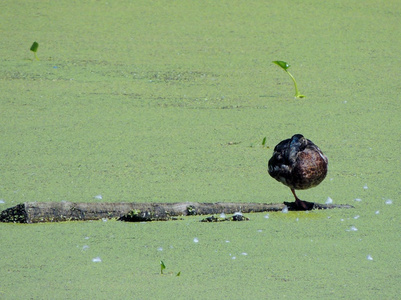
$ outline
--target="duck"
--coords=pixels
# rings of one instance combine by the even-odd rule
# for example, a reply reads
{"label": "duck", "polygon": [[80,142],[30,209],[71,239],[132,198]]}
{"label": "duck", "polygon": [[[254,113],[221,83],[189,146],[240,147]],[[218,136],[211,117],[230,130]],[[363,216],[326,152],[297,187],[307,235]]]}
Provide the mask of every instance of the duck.
{"label": "duck", "polygon": [[295,190],[305,190],[319,185],[326,177],[328,169],[328,159],[319,148],[311,140],[307,139],[301,134],[294,134],[291,138],[283,140],[275,146],[273,154],[268,163],[268,172],[270,176],[290,188],[295,200],[294,210],[311,210],[315,203],[301,200],[296,194]]}

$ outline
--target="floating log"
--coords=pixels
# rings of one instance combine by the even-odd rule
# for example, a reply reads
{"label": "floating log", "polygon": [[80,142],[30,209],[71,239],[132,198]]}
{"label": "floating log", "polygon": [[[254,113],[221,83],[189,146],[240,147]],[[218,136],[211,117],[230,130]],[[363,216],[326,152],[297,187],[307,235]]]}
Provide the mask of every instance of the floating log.
{"label": "floating log", "polygon": [[[123,221],[137,222],[146,221],[163,221],[176,219],[182,216],[201,215],[210,215],[223,213],[228,214],[233,214],[237,212],[245,213],[273,211],[280,211],[287,206],[289,210],[297,210],[288,203],[269,204],[263,203],[203,203],[193,202],[171,203],[97,203],[78,203],[63,201],[61,202],[25,202],[4,210],[0,213],[0,222],[28,223],[51,222],[83,220],[117,219]],[[351,205],[316,204],[310,209],[353,208]]]}

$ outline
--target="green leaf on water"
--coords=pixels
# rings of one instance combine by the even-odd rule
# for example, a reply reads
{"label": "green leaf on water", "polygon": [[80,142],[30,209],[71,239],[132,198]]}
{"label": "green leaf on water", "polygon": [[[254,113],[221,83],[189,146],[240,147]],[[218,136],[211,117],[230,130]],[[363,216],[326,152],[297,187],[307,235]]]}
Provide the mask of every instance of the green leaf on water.
{"label": "green leaf on water", "polygon": [[176,276],[180,276],[181,272],[178,272],[176,275]]}
{"label": "green leaf on water", "polygon": [[37,52],[39,45],[36,41],[32,44],[32,45],[30,49],[30,52],[31,50],[34,54],[35,59],[38,60],[40,59],[37,57]]}
{"label": "green leaf on water", "polygon": [[37,50],[39,46],[40,45],[36,42],[34,42],[31,47],[30,50],[30,51],[35,52],[37,52]]}
{"label": "green leaf on water", "polygon": [[285,70],[287,70],[290,66],[287,62],[283,61],[273,61],[273,63],[279,66]]}
{"label": "green leaf on water", "polygon": [[280,67],[289,75],[292,80],[294,84],[295,90],[295,97],[298,98],[304,98],[305,96],[301,94],[300,93],[298,89],[297,84],[294,77],[293,76],[288,70],[288,69],[290,66],[287,62],[283,61],[272,61],[272,62]]}
{"label": "green leaf on water", "polygon": [[264,137],[262,141],[262,146],[265,146],[266,142],[266,137]]}
{"label": "green leaf on water", "polygon": [[163,261],[160,261],[161,270],[161,274],[163,274],[163,270],[167,268],[166,267]]}

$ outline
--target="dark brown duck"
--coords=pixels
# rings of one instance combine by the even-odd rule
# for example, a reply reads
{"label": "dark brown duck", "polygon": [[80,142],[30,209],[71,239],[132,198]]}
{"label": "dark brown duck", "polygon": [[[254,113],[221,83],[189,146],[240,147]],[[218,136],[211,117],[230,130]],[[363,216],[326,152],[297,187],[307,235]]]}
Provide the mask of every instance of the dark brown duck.
{"label": "dark brown duck", "polygon": [[305,138],[300,134],[296,134],[289,139],[281,141],[274,149],[273,157],[268,161],[268,171],[271,176],[277,180],[290,188],[295,198],[295,203],[298,208],[306,210],[311,208],[312,203],[300,200],[296,195],[295,190],[301,190],[311,188],[316,186],[322,182],[326,176],[328,167],[328,159],[316,145],[311,141]]}

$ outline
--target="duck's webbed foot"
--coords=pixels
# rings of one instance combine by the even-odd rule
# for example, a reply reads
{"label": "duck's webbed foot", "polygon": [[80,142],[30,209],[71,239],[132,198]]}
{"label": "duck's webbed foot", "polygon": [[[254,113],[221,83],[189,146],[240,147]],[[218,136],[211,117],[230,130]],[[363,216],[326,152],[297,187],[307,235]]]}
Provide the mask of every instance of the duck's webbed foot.
{"label": "duck's webbed foot", "polygon": [[298,199],[294,202],[284,202],[284,203],[288,208],[289,210],[294,211],[302,211],[311,210],[315,208],[315,203],[313,202],[303,201],[299,199]]}
{"label": "duck's webbed foot", "polygon": [[316,203],[304,201],[297,198],[295,202],[296,206],[300,209],[298,210],[312,210],[315,204]]}
{"label": "duck's webbed foot", "polygon": [[304,201],[299,199],[296,194],[294,189],[292,187],[291,190],[295,198],[295,202],[292,203],[284,202],[290,210],[295,210],[299,211],[306,210],[311,210],[314,208],[315,204],[316,203]]}

